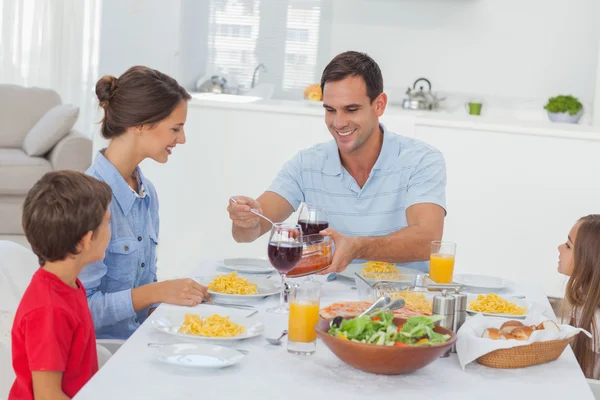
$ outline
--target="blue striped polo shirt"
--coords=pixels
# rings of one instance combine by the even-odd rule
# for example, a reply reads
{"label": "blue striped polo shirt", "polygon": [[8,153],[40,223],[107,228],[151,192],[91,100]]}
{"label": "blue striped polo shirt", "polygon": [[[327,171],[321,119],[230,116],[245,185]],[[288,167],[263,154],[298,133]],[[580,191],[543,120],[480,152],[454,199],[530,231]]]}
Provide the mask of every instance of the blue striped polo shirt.
{"label": "blue striped polo shirt", "polygon": [[[407,227],[406,209],[415,204],[422,203],[433,203],[445,208],[446,169],[442,152],[418,140],[401,136],[387,130],[384,126],[380,125],[383,132],[383,143],[381,151],[368,179],[362,189],[342,165],[335,140],[317,145],[299,152],[296,156],[285,164],[268,190],[276,193],[283,197],[297,210],[301,202],[326,207],[329,215],[329,224],[331,228],[343,234],[353,236],[384,236]],[[407,263],[398,265],[429,272],[429,261]]]}

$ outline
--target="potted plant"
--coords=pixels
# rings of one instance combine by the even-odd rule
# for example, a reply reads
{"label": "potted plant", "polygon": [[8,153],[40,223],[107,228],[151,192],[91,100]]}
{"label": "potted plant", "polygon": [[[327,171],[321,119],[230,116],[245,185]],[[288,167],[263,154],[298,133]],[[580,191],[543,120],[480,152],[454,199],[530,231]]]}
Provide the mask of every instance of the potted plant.
{"label": "potted plant", "polygon": [[583,112],[583,106],[578,99],[570,95],[560,95],[555,97],[550,98],[544,108],[547,110],[549,119],[554,122],[569,123],[577,123],[581,117]]}

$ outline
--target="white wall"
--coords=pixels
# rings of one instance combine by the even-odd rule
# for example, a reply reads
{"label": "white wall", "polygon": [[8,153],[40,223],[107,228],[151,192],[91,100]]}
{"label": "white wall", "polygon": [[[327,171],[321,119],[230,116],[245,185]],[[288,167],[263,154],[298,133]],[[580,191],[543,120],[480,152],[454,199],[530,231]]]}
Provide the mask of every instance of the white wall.
{"label": "white wall", "polygon": [[[353,49],[367,52],[375,58],[383,69],[386,87],[404,89],[422,75],[432,80],[434,90],[543,100],[558,93],[572,93],[585,102],[593,102],[598,65],[600,1],[591,0],[332,0],[332,15],[326,17],[326,23],[331,23],[331,31],[322,33],[331,36],[331,45],[325,60],[344,50]],[[204,73],[208,0],[103,0],[99,73],[119,74],[132,65],[145,64],[172,75],[188,87]]]}
{"label": "white wall", "polygon": [[181,0],[103,0],[102,9],[102,20],[100,34],[99,75],[112,74],[118,76],[131,66],[138,65],[144,65],[154,68],[178,78],[180,74],[181,24]]}
{"label": "white wall", "polygon": [[597,67],[598,39],[600,35],[600,2],[595,0],[334,0],[331,54],[351,49],[365,51],[375,58],[383,70],[386,86],[405,88],[422,75],[431,80],[435,90],[530,98],[544,98],[564,92],[578,96],[585,101],[593,101]]}

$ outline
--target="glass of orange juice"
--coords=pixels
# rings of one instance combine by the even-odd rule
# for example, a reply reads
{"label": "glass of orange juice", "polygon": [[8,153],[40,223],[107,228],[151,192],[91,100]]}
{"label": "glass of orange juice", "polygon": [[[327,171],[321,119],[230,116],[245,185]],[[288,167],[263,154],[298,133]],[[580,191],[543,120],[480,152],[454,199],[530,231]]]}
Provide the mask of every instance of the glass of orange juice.
{"label": "glass of orange juice", "polygon": [[316,281],[302,281],[292,285],[290,292],[289,303],[288,352],[295,354],[306,355],[310,355],[314,353],[316,349],[316,335],[315,328],[319,319],[319,312],[321,288],[321,284]]}
{"label": "glass of orange juice", "polygon": [[451,284],[453,281],[453,277],[456,249],[456,243],[445,241],[433,241],[431,243],[430,264],[429,277],[437,283],[444,284]]}

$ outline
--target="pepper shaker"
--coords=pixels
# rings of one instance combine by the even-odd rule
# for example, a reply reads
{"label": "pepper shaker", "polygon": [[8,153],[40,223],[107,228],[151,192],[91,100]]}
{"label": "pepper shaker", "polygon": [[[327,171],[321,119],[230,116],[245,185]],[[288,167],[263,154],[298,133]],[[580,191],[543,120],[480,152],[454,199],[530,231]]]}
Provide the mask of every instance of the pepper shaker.
{"label": "pepper shaker", "polygon": [[[457,290],[453,295],[455,299],[455,306],[453,326],[453,330],[456,334],[466,320],[467,314],[466,310],[467,308],[467,295]],[[456,345],[451,346],[451,353],[456,353]]]}
{"label": "pepper shaker", "polygon": [[[455,307],[456,301],[454,296],[448,294],[446,289],[441,290],[441,295],[434,296],[433,301],[432,314],[435,316],[441,316],[442,318],[439,322],[439,326],[452,330],[454,329],[454,321]],[[449,350],[440,357],[448,357],[451,350]]]}

